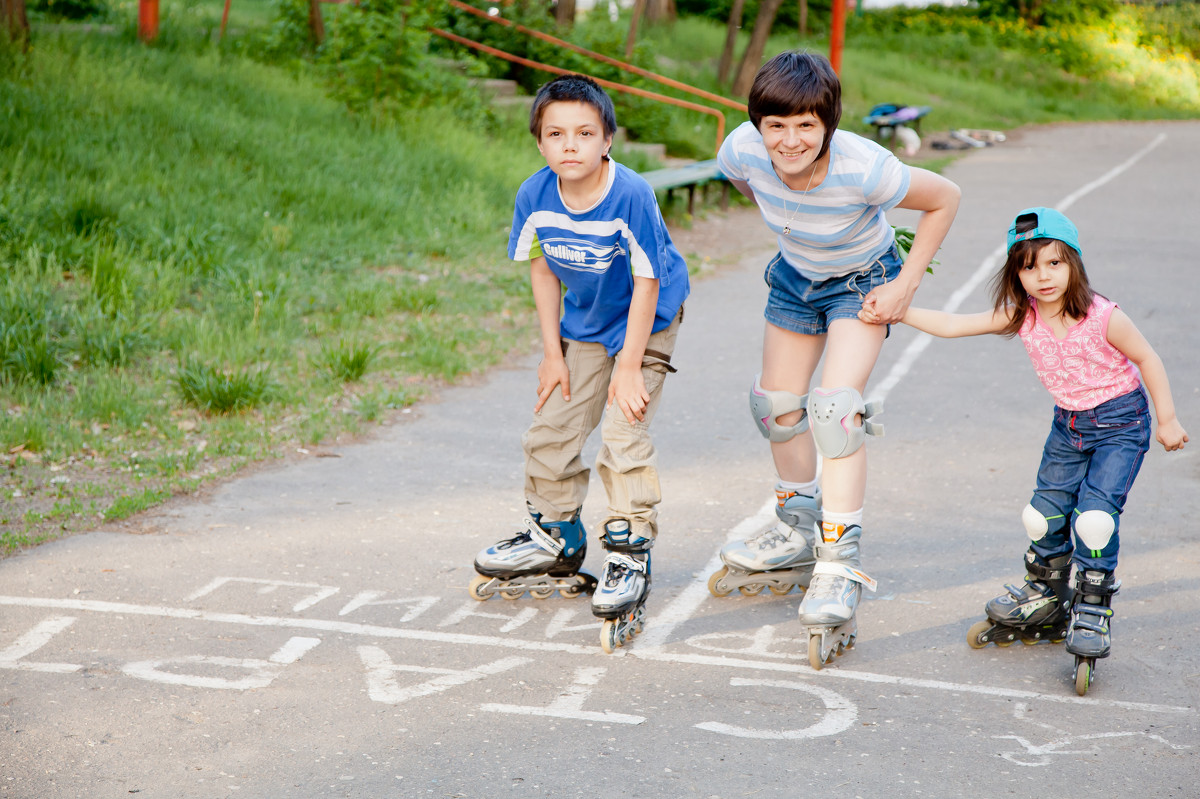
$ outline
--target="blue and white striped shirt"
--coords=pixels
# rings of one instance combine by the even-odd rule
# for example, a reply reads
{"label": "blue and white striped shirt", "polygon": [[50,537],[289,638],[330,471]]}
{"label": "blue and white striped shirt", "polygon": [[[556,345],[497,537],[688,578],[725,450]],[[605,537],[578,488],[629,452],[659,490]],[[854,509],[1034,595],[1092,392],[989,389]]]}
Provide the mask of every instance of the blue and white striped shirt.
{"label": "blue and white striped shirt", "polygon": [[[884,213],[901,202],[909,190],[911,169],[880,145],[848,131],[836,130],[831,140],[828,173],[820,185],[806,192],[789,189],[776,174],[759,130],[746,121],[727,136],[718,155],[718,166],[728,178],[749,183],[766,225],[776,233],[783,259],[810,280],[822,280],[858,271],[886,253],[893,244],[894,235]],[[791,234],[782,233],[788,226]]]}

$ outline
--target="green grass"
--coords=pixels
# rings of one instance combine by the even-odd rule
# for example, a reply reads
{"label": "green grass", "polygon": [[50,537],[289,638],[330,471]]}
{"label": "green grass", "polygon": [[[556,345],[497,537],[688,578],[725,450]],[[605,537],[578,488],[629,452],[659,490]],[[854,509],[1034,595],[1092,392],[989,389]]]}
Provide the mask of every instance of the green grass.
{"label": "green grass", "polygon": [[[242,465],[363,431],[389,414],[420,400],[435,385],[483,369],[537,339],[525,269],[504,257],[515,186],[542,164],[519,112],[492,114],[477,104],[355,105],[337,101],[336,70],[289,56],[281,66],[251,59],[247,38],[211,39],[223,3],[165,4],[162,41],[150,48],[132,39],[133,2],[113,7],[118,34],[57,27],[37,30],[29,56],[0,55],[0,175],[0,545],[0,554],[136,512],[179,492],[234,474]],[[1195,62],[1178,34],[1167,50],[1142,47],[1168,35],[1139,9],[1111,28],[1083,30],[1070,42],[964,23],[946,32],[916,11],[890,27],[852,21],[844,65],[847,128],[862,130],[860,118],[875,102],[928,103],[936,108],[926,127],[1008,127],[1031,122],[1184,116],[1200,114]],[[661,71],[713,91],[721,27],[684,18],[671,28],[645,29],[640,51]],[[625,105],[622,112],[643,123],[642,136],[668,142],[675,154],[711,156],[716,125],[694,112]],[[230,29],[263,29],[272,20],[269,0],[233,0]],[[617,148],[618,157],[642,170],[654,164]],[[794,37],[780,37],[767,52],[797,46]],[[824,53],[822,40],[799,43]]]}

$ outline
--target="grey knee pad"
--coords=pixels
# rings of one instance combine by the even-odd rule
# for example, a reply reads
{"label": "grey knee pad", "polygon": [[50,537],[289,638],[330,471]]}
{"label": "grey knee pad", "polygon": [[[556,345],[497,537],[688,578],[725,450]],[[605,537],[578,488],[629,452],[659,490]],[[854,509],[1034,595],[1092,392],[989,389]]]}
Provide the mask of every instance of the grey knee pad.
{"label": "grey knee pad", "polygon": [[805,411],[808,395],[799,396],[783,390],[767,390],[762,388],[760,382],[761,374],[755,378],[749,397],[751,413],[761,434],[772,442],[779,443],[787,441],[807,431],[809,427],[809,419],[806,411],[795,425],[789,426],[781,425],[778,421],[778,416],[797,411]]}
{"label": "grey knee pad", "polygon": [[1082,543],[1089,549],[1095,551],[1103,550],[1108,544],[1115,530],[1115,522],[1112,514],[1099,510],[1089,510],[1081,513],[1076,517],[1074,525],[1074,532]]}
{"label": "grey knee pad", "polygon": [[[817,451],[824,457],[832,459],[847,457],[855,452],[863,445],[866,435],[882,436],[884,432],[882,424],[870,421],[872,416],[882,411],[882,403],[874,401],[865,404],[857,389],[846,386],[831,389],[819,388],[813,389],[808,396],[807,410]],[[862,414],[862,425],[858,425],[855,419],[856,414]]]}

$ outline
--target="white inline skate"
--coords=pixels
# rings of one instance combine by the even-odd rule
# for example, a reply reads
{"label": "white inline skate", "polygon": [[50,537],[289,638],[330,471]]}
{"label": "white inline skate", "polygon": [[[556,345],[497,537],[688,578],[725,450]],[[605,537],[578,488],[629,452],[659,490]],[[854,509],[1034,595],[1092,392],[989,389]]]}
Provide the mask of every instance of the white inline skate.
{"label": "white inline skate", "polygon": [[605,532],[601,540],[609,553],[604,562],[600,578],[592,598],[592,612],[596,617],[604,619],[600,635],[601,646],[606,653],[611,653],[631,640],[642,631],[644,624],[644,603],[651,590],[650,550],[653,540],[631,533],[629,521],[614,518],[605,524]]}
{"label": "white inline skate", "polygon": [[857,634],[855,614],[864,585],[873,592],[877,583],[861,571],[859,542],[862,531],[859,525],[844,526],[824,521],[821,528],[821,537],[815,546],[816,563],[812,580],[799,609],[799,621],[809,629],[808,653],[810,665],[817,670],[854,645]]}
{"label": "white inline skate", "polygon": [[586,554],[586,533],[577,511],[569,520],[557,522],[542,522],[542,516],[528,505],[529,517],[525,519],[525,529],[481,551],[475,559],[474,567],[478,574],[470,583],[469,592],[474,599],[484,601],[498,594],[505,599],[518,600],[528,591],[535,599],[548,599],[556,590],[564,597],[574,597],[594,591],[596,577],[580,571]]}
{"label": "white inline skate", "polygon": [[819,526],[821,515],[820,490],[813,497],[776,487],[777,504],[775,510],[779,520],[773,527],[747,540],[730,542],[719,552],[724,566],[709,577],[708,587],[712,596],[725,597],[735,589],[745,596],[756,596],[766,589],[779,596],[787,595],[797,588],[804,590],[809,586],[815,562],[813,551],[815,528]]}

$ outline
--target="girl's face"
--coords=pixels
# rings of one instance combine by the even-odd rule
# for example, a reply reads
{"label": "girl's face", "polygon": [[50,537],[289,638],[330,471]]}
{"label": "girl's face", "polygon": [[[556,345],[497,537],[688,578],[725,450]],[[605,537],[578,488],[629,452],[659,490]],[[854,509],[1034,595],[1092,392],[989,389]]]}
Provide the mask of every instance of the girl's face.
{"label": "girl's face", "polygon": [[1034,261],[1020,268],[1018,273],[1023,289],[1042,304],[1056,305],[1062,302],[1070,285],[1072,271],[1069,263],[1062,258],[1060,247],[1065,246],[1057,241],[1052,241],[1039,249]]}
{"label": "girl's face", "polygon": [[814,170],[825,139],[825,125],[815,113],[807,112],[788,116],[764,116],[760,121],[759,129],[766,149],[778,175],[788,187],[798,191],[804,191]]}

